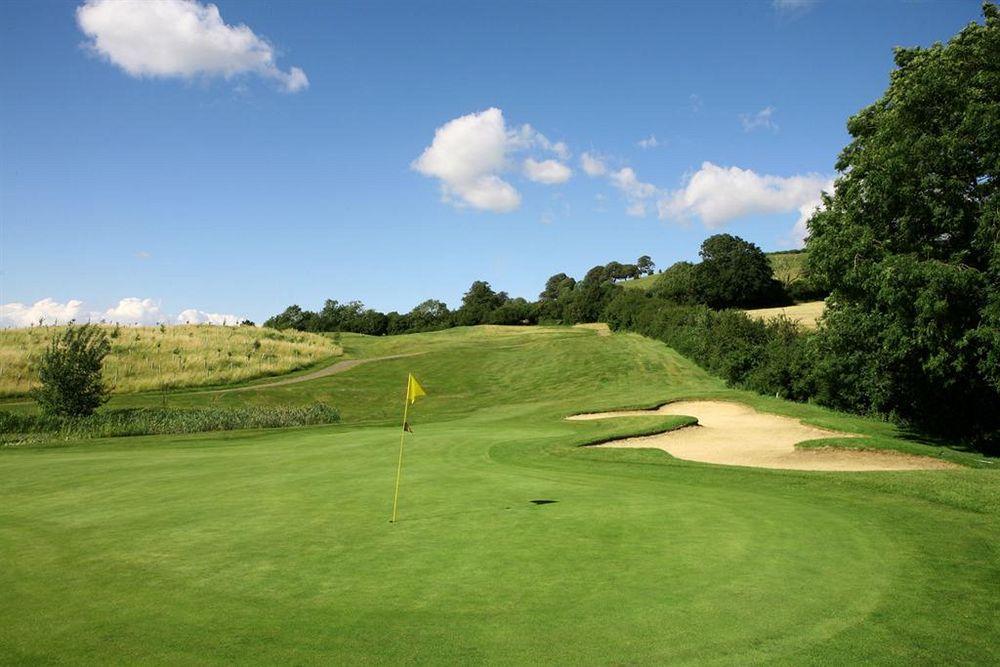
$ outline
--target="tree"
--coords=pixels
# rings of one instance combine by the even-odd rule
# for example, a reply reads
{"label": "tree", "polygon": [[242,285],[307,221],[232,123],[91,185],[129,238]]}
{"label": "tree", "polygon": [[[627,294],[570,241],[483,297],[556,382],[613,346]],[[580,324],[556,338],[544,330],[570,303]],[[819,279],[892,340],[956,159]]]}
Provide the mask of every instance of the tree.
{"label": "tree", "polygon": [[415,330],[423,330],[447,326],[450,320],[451,314],[446,304],[438,300],[428,299],[414,307],[408,315],[410,322],[411,328]]}
{"label": "tree", "polygon": [[490,322],[491,313],[501,306],[506,300],[506,293],[495,293],[487,281],[474,281],[463,297],[462,305],[456,313],[458,323],[463,326],[471,326]]}
{"label": "tree", "polygon": [[636,266],[641,275],[653,275],[656,267],[650,256],[644,255],[639,257],[636,263]]}
{"label": "tree", "polygon": [[110,398],[110,388],[103,382],[102,371],[103,360],[110,351],[110,342],[106,333],[96,325],[75,326],[72,322],[62,332],[55,335],[38,363],[38,373],[41,386],[32,393],[44,413],[57,416],[78,417],[90,415]]}
{"label": "tree", "polygon": [[689,262],[682,261],[671,265],[668,269],[661,273],[659,278],[650,290],[651,295],[679,304],[694,304],[699,303],[699,298],[695,273],[695,265]]}
{"label": "tree", "polygon": [[709,237],[701,245],[700,254],[702,261],[694,267],[695,288],[700,301],[713,308],[746,307],[768,305],[779,300],[782,293],[781,285],[773,278],[773,269],[767,257],[759,247],[738,237],[727,234],[718,234]]}
{"label": "tree", "polygon": [[988,2],[984,5],[985,25],[970,24],[946,44],[897,50],[890,85],[883,97],[851,118],[847,126],[853,140],[843,150],[836,165],[840,175],[833,194],[824,197],[824,209],[809,220],[808,261],[811,274],[833,291],[818,341],[821,361],[819,386],[824,401],[840,408],[880,412],[922,429],[954,437],[960,434],[984,448],[1000,449],[1000,9]]}

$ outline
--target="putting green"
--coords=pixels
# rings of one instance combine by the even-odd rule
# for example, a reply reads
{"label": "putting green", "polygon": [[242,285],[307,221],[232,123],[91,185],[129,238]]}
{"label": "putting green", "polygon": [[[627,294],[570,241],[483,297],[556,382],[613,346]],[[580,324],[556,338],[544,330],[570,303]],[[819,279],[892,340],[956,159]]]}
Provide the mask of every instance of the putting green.
{"label": "putting green", "polygon": [[[884,473],[820,473],[738,468],[684,462],[659,451],[580,448],[578,444],[678,426],[683,418],[657,416],[586,422],[562,421],[569,413],[645,406],[683,396],[745,401],[822,426],[860,433],[870,446],[933,451],[897,438],[889,425],[730,391],[657,342],[634,337],[553,328],[533,332],[468,330],[390,339],[348,338],[344,347],[366,357],[419,350],[417,357],[376,362],[315,381],[230,394],[177,394],[174,403],[295,402],[324,397],[342,409],[348,424],[329,427],[78,443],[59,448],[0,451],[0,662],[300,663],[361,662],[621,663],[626,662],[989,662],[995,655],[998,560],[998,473],[985,469]],[[398,433],[399,403],[407,370],[415,372],[429,394],[416,404],[406,451],[399,524],[388,524]],[[115,400],[139,405],[156,397],[133,396]]]}

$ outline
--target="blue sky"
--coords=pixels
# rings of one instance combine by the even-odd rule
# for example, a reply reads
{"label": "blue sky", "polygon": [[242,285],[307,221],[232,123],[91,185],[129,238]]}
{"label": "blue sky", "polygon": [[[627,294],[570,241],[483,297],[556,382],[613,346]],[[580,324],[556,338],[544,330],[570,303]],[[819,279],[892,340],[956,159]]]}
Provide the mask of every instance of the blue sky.
{"label": "blue sky", "polygon": [[[218,18],[192,0],[165,0],[169,10],[150,17],[147,3],[15,1],[0,6],[0,300],[8,326],[44,316],[103,317],[149,321],[234,314],[259,321],[293,303],[317,309],[325,298],[363,301],[376,309],[405,311],[431,296],[455,306],[472,280],[483,279],[513,295],[534,298],[553,272],[580,276],[592,265],[650,254],[660,267],[695,257],[701,240],[719,230],[735,233],[769,250],[795,246],[802,233],[794,227],[832,176],[836,155],[848,140],[844,121],[885,89],[895,45],[930,45],[980,17],[978,1],[903,2],[449,3],[218,1]],[[184,14],[198,19],[193,37],[169,22]]]}

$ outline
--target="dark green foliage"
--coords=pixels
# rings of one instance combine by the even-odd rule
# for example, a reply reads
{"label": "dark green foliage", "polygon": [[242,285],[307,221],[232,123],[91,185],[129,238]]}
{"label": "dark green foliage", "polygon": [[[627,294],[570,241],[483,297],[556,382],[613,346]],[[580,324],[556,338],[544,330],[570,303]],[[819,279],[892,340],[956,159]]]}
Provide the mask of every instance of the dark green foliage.
{"label": "dark green foliage", "polygon": [[536,324],[538,319],[538,308],[536,304],[531,303],[524,299],[520,298],[510,299],[493,311],[490,317],[490,323],[504,325],[525,325]]}
{"label": "dark green foliage", "polygon": [[682,261],[674,264],[660,274],[659,278],[649,292],[653,295],[678,304],[686,304],[690,305],[699,303],[700,297],[698,292],[695,271],[695,265],[690,262]]}
{"label": "dark green foliage", "polygon": [[43,440],[135,436],[140,435],[188,433],[256,428],[273,428],[334,423],[340,421],[340,413],[335,409],[320,402],[308,406],[290,407],[204,408],[191,409],[135,408],[108,410],[85,417],[70,418],[51,415],[30,415],[0,411],[0,443],[12,444]]}
{"label": "dark green foliage", "polygon": [[110,342],[107,335],[101,328],[88,324],[79,327],[71,323],[63,332],[54,336],[48,348],[38,363],[38,373],[41,386],[32,393],[44,412],[49,415],[77,417],[90,415],[108,400],[111,389],[103,382],[102,371],[103,360],[110,351]]}
{"label": "dark green foliage", "polygon": [[710,237],[701,244],[700,254],[702,261],[693,268],[694,287],[699,302],[715,308],[767,306],[782,302],[783,290],[779,282],[774,279],[772,266],[767,257],[759,247],[738,237],[727,234],[718,234]]}
{"label": "dark green foliage", "polygon": [[633,331],[662,341],[735,386],[754,390],[761,393],[799,400],[807,400],[813,393],[811,338],[794,323],[784,318],[778,318],[765,322],[751,318],[741,311],[731,310],[715,311],[703,305],[682,305],[636,290],[627,290],[616,295],[604,312],[604,318],[612,329]]}
{"label": "dark green foliage", "polygon": [[653,275],[656,267],[650,256],[644,255],[639,257],[636,263],[637,268],[640,275]]}
{"label": "dark green foliage", "polygon": [[456,323],[460,326],[468,326],[489,323],[493,312],[508,300],[507,294],[503,292],[496,293],[487,281],[474,281],[463,297],[462,305],[456,312]]}
{"label": "dark green foliage", "polygon": [[823,401],[853,411],[875,410],[931,432],[963,435],[983,447],[1000,444],[1000,182],[1000,10],[987,3],[985,25],[970,24],[946,45],[898,50],[890,85],[883,98],[850,119],[848,126],[853,140],[842,152],[836,168],[843,173],[824,209],[810,220],[809,264],[812,274],[833,289],[831,303],[820,337]]}

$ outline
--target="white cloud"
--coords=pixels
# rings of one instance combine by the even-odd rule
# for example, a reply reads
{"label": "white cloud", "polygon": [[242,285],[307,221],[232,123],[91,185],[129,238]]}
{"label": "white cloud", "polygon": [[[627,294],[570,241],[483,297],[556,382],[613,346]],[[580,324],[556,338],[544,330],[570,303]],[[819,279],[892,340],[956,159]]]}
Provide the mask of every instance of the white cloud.
{"label": "white cloud", "polygon": [[8,303],[0,306],[0,327],[24,327],[42,324],[50,325],[55,324],[64,324],[80,317],[83,302],[78,300],[70,300],[65,303],[60,303],[50,298],[46,298],[29,305],[17,302]]}
{"label": "white cloud", "polygon": [[689,97],[690,109],[692,113],[697,113],[702,109],[703,105],[703,100],[698,94],[692,93]]}
{"label": "white cloud", "polygon": [[584,152],[580,157],[581,166],[585,173],[592,177],[601,176],[606,174],[608,170],[604,159],[599,156]]}
{"label": "white cloud", "polygon": [[[521,204],[521,196],[514,186],[500,176],[514,167],[511,157],[514,153],[535,149],[552,153],[565,160],[569,155],[569,149],[564,142],[553,143],[529,124],[508,128],[501,110],[496,107],[453,119],[437,129],[433,141],[411,165],[416,172],[440,179],[443,201],[459,206],[470,206],[477,209],[502,213],[514,210]],[[565,182],[572,174],[567,166],[555,160],[536,161],[530,158],[523,165],[526,175],[533,180],[546,183]]]}
{"label": "white cloud", "polygon": [[123,324],[154,324],[166,321],[167,317],[160,309],[159,304],[152,299],[142,299],[134,297],[128,297],[120,300],[117,305],[104,311],[98,319]]}
{"label": "white cloud", "polygon": [[521,198],[516,189],[497,175],[506,169],[510,144],[523,139],[516,133],[508,134],[502,111],[496,108],[455,118],[437,129],[431,145],[410,166],[423,175],[440,179],[444,201],[464,203],[478,209],[499,212],[509,212],[520,206]]}
{"label": "white cloud", "polygon": [[572,170],[566,165],[556,160],[551,159],[542,161],[537,161],[531,158],[526,158],[523,163],[525,175],[532,181],[545,184],[559,184],[564,183],[570,179],[572,175]]}
{"label": "white cloud", "polygon": [[287,92],[297,92],[308,87],[308,78],[298,66],[285,71],[276,67],[274,47],[243,24],[234,26],[225,24],[215,4],[204,5],[194,0],[88,0],[76,10],[78,26],[90,38],[86,46],[134,77],[170,77],[187,78],[220,76],[227,79],[242,74],[252,73],[274,80]]}
{"label": "white cloud", "polygon": [[763,109],[753,114],[740,114],[741,123],[745,132],[749,132],[758,129],[769,129],[777,133],[779,128],[773,119],[775,108],[771,106],[768,106]]}
{"label": "white cloud", "polygon": [[65,324],[73,320],[80,322],[105,322],[126,325],[149,325],[172,322],[198,324],[225,324],[236,325],[244,318],[231,314],[210,313],[194,309],[185,309],[176,319],[163,311],[157,301],[147,298],[128,297],[122,299],[114,306],[102,311],[84,311],[84,301],[73,299],[60,303],[48,297],[29,305],[17,302],[0,305],[0,327],[24,327],[42,324],[46,325]]}
{"label": "white cloud", "polygon": [[627,201],[626,213],[631,216],[642,217],[646,216],[646,200],[658,194],[659,190],[654,185],[640,181],[632,168],[625,167],[617,171],[610,173],[608,177],[611,183],[617,188],[624,193]]}
{"label": "white cloud", "polygon": [[650,135],[649,137],[639,140],[636,145],[643,149],[648,149],[655,148],[661,145],[661,144],[655,136],[656,135]]}
{"label": "white cloud", "polygon": [[722,167],[706,161],[697,172],[691,176],[685,187],[661,198],[657,203],[660,219],[686,220],[696,215],[705,227],[712,229],[718,228],[733,220],[750,215],[781,213],[798,211],[800,215],[794,232],[800,240],[805,234],[805,222],[819,204],[821,191],[832,191],[833,181],[816,173],[786,177],[758,174],[751,170],[734,167]]}
{"label": "white cloud", "polygon": [[243,319],[236,315],[228,314],[210,313],[191,308],[182,311],[176,319],[177,323],[182,324],[201,324],[224,325],[235,326]]}

